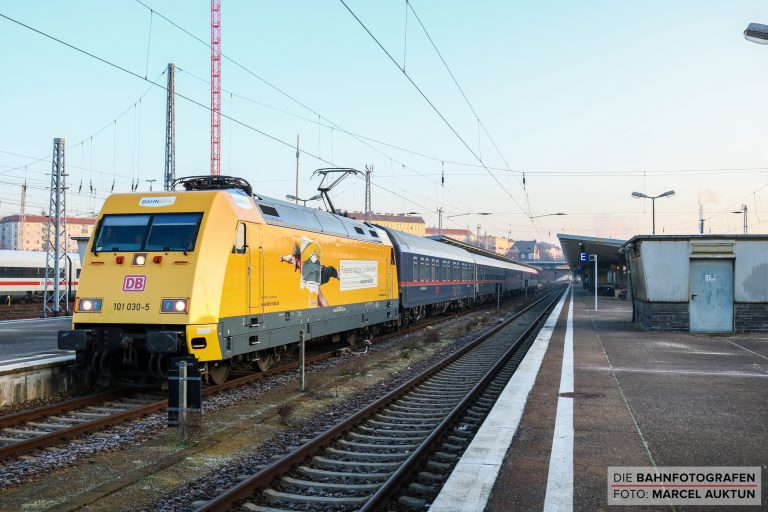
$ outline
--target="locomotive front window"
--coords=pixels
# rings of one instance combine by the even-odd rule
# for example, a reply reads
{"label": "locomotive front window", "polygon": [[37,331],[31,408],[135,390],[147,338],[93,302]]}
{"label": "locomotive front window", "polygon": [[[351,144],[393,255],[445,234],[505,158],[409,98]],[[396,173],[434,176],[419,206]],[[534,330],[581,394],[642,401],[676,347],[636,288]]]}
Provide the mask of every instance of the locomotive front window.
{"label": "locomotive front window", "polygon": [[102,218],[94,247],[96,252],[168,251],[186,251],[194,249],[198,227],[203,213],[170,213],[168,214],[142,215],[106,215]]}
{"label": "locomotive front window", "polygon": [[136,251],[141,250],[150,219],[150,215],[105,215],[102,220],[98,235],[94,246],[98,252],[105,251]]}
{"label": "locomotive front window", "polygon": [[150,251],[188,251],[194,248],[197,230],[202,214],[200,213],[183,213],[179,214],[163,214],[155,215],[150,229],[146,244],[143,250]]}

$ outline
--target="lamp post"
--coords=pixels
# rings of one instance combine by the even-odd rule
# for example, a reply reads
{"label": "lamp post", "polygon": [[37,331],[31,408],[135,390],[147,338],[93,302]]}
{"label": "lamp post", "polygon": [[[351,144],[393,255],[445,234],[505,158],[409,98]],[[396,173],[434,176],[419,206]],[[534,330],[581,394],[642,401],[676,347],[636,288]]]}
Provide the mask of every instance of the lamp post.
{"label": "lamp post", "polygon": [[670,190],[668,191],[656,196],[649,196],[645,194],[638,192],[632,192],[632,197],[637,198],[646,198],[652,200],[652,232],[655,236],[655,200],[659,198],[667,197],[671,197],[675,195],[675,190]]}
{"label": "lamp post", "polygon": [[323,197],[319,194],[318,194],[306,199],[303,199],[291,194],[287,194],[285,199],[292,200],[297,202],[299,201],[303,202],[304,207],[308,201],[312,201],[321,199]]}

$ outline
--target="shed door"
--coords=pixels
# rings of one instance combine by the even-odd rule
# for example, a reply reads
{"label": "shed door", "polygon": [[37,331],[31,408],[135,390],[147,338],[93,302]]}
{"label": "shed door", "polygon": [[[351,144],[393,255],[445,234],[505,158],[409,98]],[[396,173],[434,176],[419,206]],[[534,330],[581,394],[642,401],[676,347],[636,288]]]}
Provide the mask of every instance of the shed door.
{"label": "shed door", "polygon": [[731,260],[691,260],[690,273],[690,285],[691,295],[689,308],[690,316],[690,331],[708,333],[733,332],[733,299],[734,295],[733,272],[733,264]]}

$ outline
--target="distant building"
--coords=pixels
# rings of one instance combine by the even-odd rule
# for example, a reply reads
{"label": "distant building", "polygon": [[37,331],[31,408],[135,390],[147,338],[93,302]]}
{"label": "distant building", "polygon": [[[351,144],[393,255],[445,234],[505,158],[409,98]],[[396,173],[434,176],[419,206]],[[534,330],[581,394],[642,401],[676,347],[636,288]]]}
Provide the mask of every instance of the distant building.
{"label": "distant building", "polygon": [[[9,250],[47,251],[48,217],[40,215],[25,215],[23,224],[20,215],[13,215],[0,218],[0,249]],[[91,236],[96,220],[91,218],[67,217],[67,252],[77,252],[77,243],[71,237]]]}
{"label": "distant building", "polygon": [[514,246],[519,253],[519,260],[525,262],[532,261],[536,261],[540,260],[539,245],[535,239],[531,241],[516,241]]}
{"label": "distant building", "polygon": [[563,252],[560,246],[556,244],[551,244],[543,242],[538,242],[539,247],[540,261],[563,261],[564,257]]}
{"label": "distant building", "polygon": [[[425,222],[422,217],[418,216],[403,214],[378,214],[372,213],[370,216],[370,222],[418,236],[422,237],[426,235],[426,227]],[[359,212],[348,212],[348,217],[362,221],[366,220],[365,213]]]}
{"label": "distant building", "polygon": [[510,247],[515,242],[506,237],[490,235],[480,236],[479,246],[485,249],[496,253],[500,255],[506,255]]}
{"label": "distant building", "polygon": [[426,236],[441,235],[466,243],[474,243],[476,237],[469,229],[452,229],[444,228],[442,229],[431,227],[426,229]]}

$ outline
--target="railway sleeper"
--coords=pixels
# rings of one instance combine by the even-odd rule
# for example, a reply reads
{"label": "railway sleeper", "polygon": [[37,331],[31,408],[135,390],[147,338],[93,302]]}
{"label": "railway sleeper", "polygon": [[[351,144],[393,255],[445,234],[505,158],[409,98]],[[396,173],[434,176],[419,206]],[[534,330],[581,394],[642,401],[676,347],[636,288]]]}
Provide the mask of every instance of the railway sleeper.
{"label": "railway sleeper", "polygon": [[442,409],[449,410],[451,406],[450,404],[445,404],[440,407],[440,404],[432,403],[425,404],[425,403],[414,404],[408,403],[401,400],[392,404],[387,407],[393,409],[405,411],[422,411],[425,409],[425,405],[427,405],[432,409],[438,408]]}
{"label": "railway sleeper", "polygon": [[417,474],[418,481],[427,482],[427,484],[434,483],[438,483],[442,482],[446,479],[445,475],[423,471]]}
{"label": "railway sleeper", "polygon": [[38,428],[55,431],[69,428],[69,426],[67,425],[48,423],[29,422],[27,425]]}
{"label": "railway sleeper", "polygon": [[312,461],[317,464],[324,467],[351,467],[374,468],[382,472],[386,470],[396,470],[401,464],[401,462],[368,462],[352,461],[332,459],[321,456],[313,456]]}
{"label": "railway sleeper", "polygon": [[338,505],[355,505],[362,504],[368,500],[369,496],[351,497],[313,496],[307,496],[282,492],[271,489],[267,489],[262,492],[266,497],[274,501],[283,501],[295,503],[323,504]]}
{"label": "railway sleeper", "polygon": [[437,488],[433,486],[420,484],[421,483],[412,483],[407,487],[408,491],[412,493],[417,495],[424,496],[432,494],[436,492]]}
{"label": "railway sleeper", "polygon": [[374,423],[379,423],[384,425],[388,428],[377,428],[371,427],[364,425],[357,427],[362,430],[370,431],[376,433],[391,433],[401,435],[408,435],[425,437],[432,433],[432,429],[412,430],[396,429],[387,427],[394,426],[402,426],[398,425],[387,424],[373,420],[368,420],[369,422]]}
{"label": "railway sleeper", "polygon": [[431,418],[414,418],[402,416],[386,414],[384,413],[379,413],[375,415],[375,419],[384,420],[388,420],[392,422],[396,422],[401,424],[418,425],[429,425],[436,426],[438,422]]}
{"label": "railway sleeper", "polygon": [[89,421],[88,419],[68,417],[52,416],[48,416],[47,419],[59,422],[75,424],[85,423],[85,422]]}
{"label": "railway sleeper", "polygon": [[428,386],[423,386],[419,389],[413,392],[412,391],[413,396],[434,399],[438,398],[443,399],[454,399],[459,400],[464,397],[471,387],[467,387],[466,390],[462,388],[456,389],[455,384],[457,383],[452,383],[449,385],[440,386],[436,385],[427,387]]}
{"label": "railway sleeper", "polygon": [[403,459],[408,457],[411,453],[389,453],[367,452],[359,452],[340,449],[331,447],[326,448],[326,452],[333,455],[341,457],[345,457],[353,459],[366,459],[370,460],[393,459]]}
{"label": "railway sleeper", "polygon": [[[246,502],[242,505],[242,509],[248,512],[295,512],[288,509],[281,509],[270,507],[266,507],[259,505],[254,504],[250,502]],[[203,501],[198,502],[193,502],[192,505],[193,507],[205,505],[207,502]]]}
{"label": "railway sleeper", "polygon": [[429,460],[425,467],[431,471],[436,471],[444,473],[450,470],[454,466],[451,464],[444,463],[433,460]]}
{"label": "railway sleeper", "polygon": [[343,445],[357,448],[380,449],[386,449],[390,450],[395,449],[412,450],[418,447],[421,443],[413,444],[381,444],[361,443],[342,439],[337,442]]}
{"label": "railway sleeper", "polygon": [[431,455],[436,459],[453,463],[459,459],[458,455],[448,453],[440,451],[436,451]]}
{"label": "railway sleeper", "polygon": [[116,413],[123,412],[128,409],[122,408],[118,408],[98,407],[88,407],[85,412],[102,412],[107,413],[111,415]]}
{"label": "railway sleeper", "polygon": [[[49,431],[33,430],[26,430],[14,428],[6,428],[2,431],[12,434],[25,436],[28,438],[30,438],[42,435],[49,434]],[[16,441],[21,440],[20,438]]]}
{"label": "railway sleeper", "polygon": [[463,451],[465,447],[464,445],[460,445],[449,443],[443,443],[440,448],[446,452],[452,452],[454,453],[459,452],[459,453]]}
{"label": "railway sleeper", "polygon": [[424,509],[427,505],[426,500],[409,496],[402,496],[398,498],[398,504],[410,510],[419,510]]}
{"label": "railway sleeper", "polygon": [[408,405],[414,407],[422,407],[426,405],[437,407],[437,406],[444,407],[450,407],[454,402],[451,400],[436,398],[428,398],[414,397],[410,396],[398,400],[397,404],[403,404]]}
{"label": "railway sleeper", "polygon": [[403,416],[407,417],[412,416],[416,416],[424,418],[443,418],[451,409],[445,409],[445,411],[436,411],[432,410],[426,411],[422,408],[405,408],[389,406],[388,411],[399,416]]}
{"label": "railway sleeper", "polygon": [[336,483],[320,482],[298,479],[290,477],[283,477],[280,482],[284,485],[289,485],[297,487],[312,488],[328,489],[356,491],[364,491],[375,490],[382,486],[378,483],[355,484],[347,483]]}
{"label": "railway sleeper", "polygon": [[72,415],[77,417],[93,419],[99,419],[108,417],[113,414],[107,413],[100,413],[92,412],[94,413],[86,412],[71,412]]}
{"label": "railway sleeper", "polygon": [[378,481],[386,481],[390,476],[392,472],[368,473],[362,473],[344,472],[324,470],[305,466],[299,466],[298,471],[306,475],[324,478],[353,479],[358,479]]}
{"label": "railway sleeper", "polygon": [[348,435],[355,438],[360,439],[372,441],[393,442],[403,442],[405,443],[424,440],[423,439],[427,436],[423,435],[417,435],[406,437],[384,436],[378,436],[372,435],[362,434],[355,432],[350,432]]}

